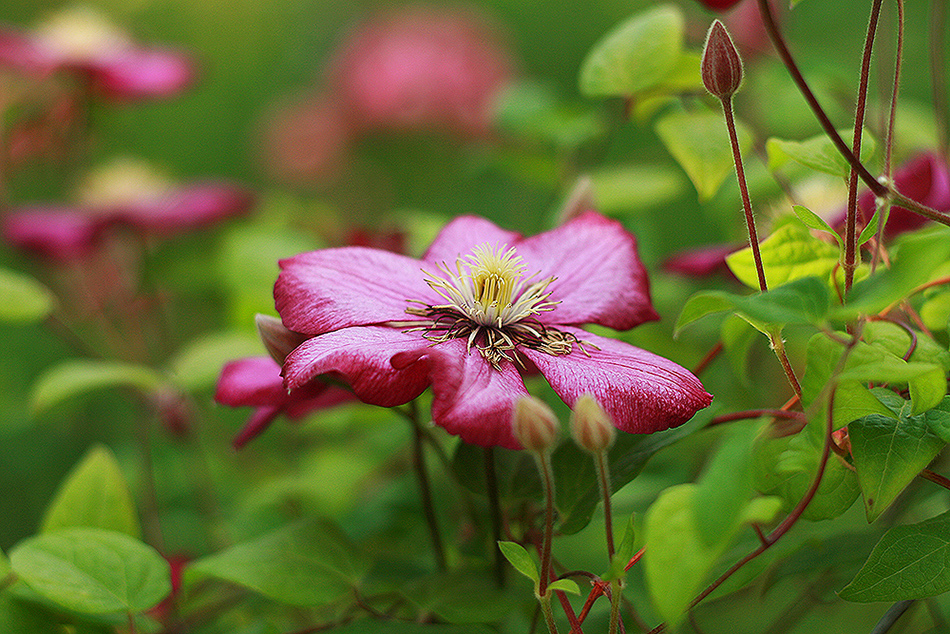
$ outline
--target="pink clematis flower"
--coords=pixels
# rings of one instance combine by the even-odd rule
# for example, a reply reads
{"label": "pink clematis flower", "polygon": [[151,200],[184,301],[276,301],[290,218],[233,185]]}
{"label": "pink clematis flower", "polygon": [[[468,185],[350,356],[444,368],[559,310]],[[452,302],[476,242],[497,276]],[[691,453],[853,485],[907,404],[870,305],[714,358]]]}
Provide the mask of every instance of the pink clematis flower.
{"label": "pink clematis flower", "polygon": [[239,449],[265,431],[279,415],[284,415],[293,420],[297,420],[314,411],[353,400],[352,394],[344,389],[319,381],[313,381],[289,394],[285,388],[280,373],[280,366],[271,357],[251,357],[230,362],[223,368],[216,390],[215,401],[233,407],[255,407],[254,413],[233,441],[234,448]]}
{"label": "pink clematis flower", "polygon": [[82,189],[77,206],[26,206],[15,209],[3,219],[3,235],[13,245],[57,261],[66,261],[84,256],[95,249],[105,231],[114,226],[127,226],[149,234],[165,237],[206,226],[249,211],[253,204],[253,195],[241,186],[221,181],[198,182],[188,185],[178,186],[158,175],[148,167],[136,161],[121,160],[94,172]]}
{"label": "pink clematis flower", "polygon": [[276,306],[285,328],[308,337],[285,357],[282,373],[291,396],[324,374],[348,384],[360,400],[380,406],[397,406],[412,400],[432,385],[432,421],[469,443],[485,446],[519,447],[511,431],[512,407],[527,392],[521,373],[538,370],[569,406],[585,392],[597,399],[622,431],[647,434],[681,424],[712,400],[697,378],[679,365],[649,352],[584,330],[582,324],[597,324],[622,331],[658,317],[651,304],[646,270],[638,258],[635,239],[616,222],[590,211],[555,229],[526,239],[478,217],[460,217],[444,228],[421,260],[375,249],[347,247],[308,252],[283,261],[275,289]]}
{"label": "pink clematis flower", "polygon": [[360,27],[341,48],[330,69],[331,92],[337,95],[356,130],[388,130],[451,129],[464,135],[484,136],[490,128],[491,106],[496,95],[511,79],[513,66],[509,52],[502,46],[494,29],[476,12],[462,8],[451,9],[411,6],[375,18]]}
{"label": "pink clematis flower", "polygon": [[140,46],[89,7],[77,7],[58,14],[29,34],[7,27],[0,27],[0,64],[34,75],[45,77],[57,71],[72,72],[86,79],[92,88],[105,98],[118,101],[132,101],[173,96],[190,86],[195,79],[195,65],[189,57],[175,50]]}

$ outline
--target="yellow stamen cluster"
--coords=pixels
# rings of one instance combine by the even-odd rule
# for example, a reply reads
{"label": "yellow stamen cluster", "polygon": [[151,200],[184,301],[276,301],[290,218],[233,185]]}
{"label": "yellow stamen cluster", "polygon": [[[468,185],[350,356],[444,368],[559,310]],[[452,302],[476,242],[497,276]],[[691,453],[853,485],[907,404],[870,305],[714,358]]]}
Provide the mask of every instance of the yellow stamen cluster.
{"label": "yellow stamen cluster", "polygon": [[475,247],[471,253],[457,259],[453,268],[443,263],[437,265],[441,276],[424,271],[426,283],[448,303],[439,305],[431,305],[415,300],[408,301],[420,305],[407,308],[406,313],[426,318],[420,322],[401,322],[393,325],[407,327],[407,331],[425,331],[424,336],[435,344],[458,338],[467,338],[467,349],[475,347],[492,366],[499,370],[503,360],[521,362],[513,353],[519,345],[539,350],[552,355],[565,355],[571,352],[575,343],[583,349],[576,337],[544,325],[537,320],[537,315],[554,309],[558,302],[547,301],[551,293],[546,289],[556,279],[552,277],[529,284],[534,275],[525,278],[526,266],[514,248],[493,247],[487,243]]}

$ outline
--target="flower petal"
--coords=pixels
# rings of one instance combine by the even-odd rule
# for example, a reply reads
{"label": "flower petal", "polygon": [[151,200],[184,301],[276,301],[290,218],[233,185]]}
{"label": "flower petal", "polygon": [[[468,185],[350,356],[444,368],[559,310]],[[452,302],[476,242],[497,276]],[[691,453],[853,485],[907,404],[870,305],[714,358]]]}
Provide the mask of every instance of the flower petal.
{"label": "flower petal", "polygon": [[274,289],[277,310],[287,328],[300,333],[315,335],[347,327],[407,320],[408,299],[434,304],[444,303],[424,282],[421,262],[412,258],[380,250],[360,247],[343,247],[305,253],[280,261],[281,271]]}
{"label": "flower petal", "polygon": [[393,357],[393,366],[400,367],[423,360],[428,367],[432,383],[433,397],[432,412],[433,422],[468,443],[486,447],[499,446],[514,449],[521,449],[512,432],[512,412],[515,401],[528,393],[514,363],[503,363],[501,370],[495,370],[476,350],[466,351],[465,340],[455,339],[434,346],[402,353]]}
{"label": "flower petal", "polygon": [[41,255],[55,260],[64,261],[81,257],[87,254],[95,247],[102,230],[109,221],[105,218],[86,215],[80,209],[65,208],[31,207],[14,211],[3,220],[3,234],[6,240],[21,249],[37,252]]}
{"label": "flower petal", "polygon": [[376,326],[360,326],[333,331],[308,339],[288,356],[283,367],[284,384],[291,392],[307,384],[320,375],[326,374],[349,385],[359,400],[386,408],[403,404],[420,395],[430,383],[426,364],[406,364],[397,369],[390,361],[394,355],[418,348],[424,348],[428,343],[417,335],[392,328]]}
{"label": "flower petal", "polygon": [[254,412],[232,441],[232,445],[234,449],[238,450],[265,431],[281,412],[280,407],[259,407]]}
{"label": "flower petal", "polygon": [[514,246],[521,238],[520,234],[502,229],[486,219],[472,216],[464,216],[454,219],[445,226],[434,240],[422,258],[424,262],[454,264],[457,258],[468,255],[475,246],[487,243],[493,246]]}
{"label": "flower petal", "polygon": [[254,196],[247,190],[236,185],[222,182],[208,182],[195,184],[170,193],[168,196],[156,202],[123,208],[120,213],[121,219],[138,228],[164,235],[169,235],[211,224],[249,211],[254,201]]}
{"label": "flower petal", "polygon": [[566,329],[583,341],[599,346],[600,350],[588,348],[589,356],[576,349],[567,356],[552,356],[538,351],[522,348],[521,352],[534,362],[559,396],[570,406],[584,393],[592,394],[621,430],[632,433],[652,433],[682,424],[711,402],[712,396],[706,392],[698,379],[687,370],[667,359],[617,340],[601,337],[579,329]]}
{"label": "flower petal", "polygon": [[618,223],[595,212],[586,212],[560,227],[528,238],[517,245],[518,254],[524,259],[529,274],[540,271],[537,279],[556,277],[548,288],[551,300],[560,302],[552,312],[542,315],[541,321],[551,324],[579,324],[594,323],[620,330],[629,329],[644,322],[660,318],[652,307],[646,270],[638,256],[635,238]]}
{"label": "flower petal", "polygon": [[108,97],[115,100],[130,101],[151,98],[162,98],[174,96],[182,92],[194,82],[196,74],[195,63],[184,54],[173,50],[158,48],[125,49],[93,61],[92,65],[96,86]]}
{"label": "flower petal", "polygon": [[224,366],[216,388],[215,401],[232,407],[247,406],[282,405],[288,400],[280,373],[280,367],[271,357],[251,357],[231,361]]}

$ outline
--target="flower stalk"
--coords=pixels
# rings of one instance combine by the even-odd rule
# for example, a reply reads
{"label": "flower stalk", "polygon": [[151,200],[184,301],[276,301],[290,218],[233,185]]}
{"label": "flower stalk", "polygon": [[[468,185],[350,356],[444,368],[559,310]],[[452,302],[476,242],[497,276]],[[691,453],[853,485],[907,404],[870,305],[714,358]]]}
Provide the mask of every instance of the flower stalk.
{"label": "flower stalk", "polygon": [[411,401],[409,407],[409,418],[412,425],[414,434],[413,453],[413,467],[416,475],[421,497],[423,509],[432,544],[433,552],[438,570],[443,572],[447,570],[447,565],[444,546],[435,511],[429,478],[425,465],[423,446],[424,432],[418,417],[418,408],[415,401]]}
{"label": "flower stalk", "polygon": [[719,20],[715,20],[709,29],[701,63],[701,76],[706,89],[721,101],[731,146],[750,244],[756,268],[760,290],[767,291],[767,285],[757,235],[754,216],[745,176],[732,105],[732,96],[740,86],[743,75],[742,62],[737,50],[724,26]]}

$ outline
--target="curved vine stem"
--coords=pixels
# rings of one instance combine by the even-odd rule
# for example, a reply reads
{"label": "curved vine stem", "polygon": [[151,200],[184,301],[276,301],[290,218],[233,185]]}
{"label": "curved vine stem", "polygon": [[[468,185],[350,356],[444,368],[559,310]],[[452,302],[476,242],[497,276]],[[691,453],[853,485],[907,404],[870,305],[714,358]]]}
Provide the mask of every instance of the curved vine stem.
{"label": "curved vine stem", "polygon": [[[867,35],[863,54],[857,95],[852,147],[852,157],[860,157],[862,134],[866,111],[871,59],[873,44],[879,20],[883,0],[873,0]],[[849,292],[853,283],[854,273],[857,266],[857,234],[856,230],[858,178],[856,167],[853,163],[849,176],[846,225],[844,269],[845,275],[845,295]]]}

